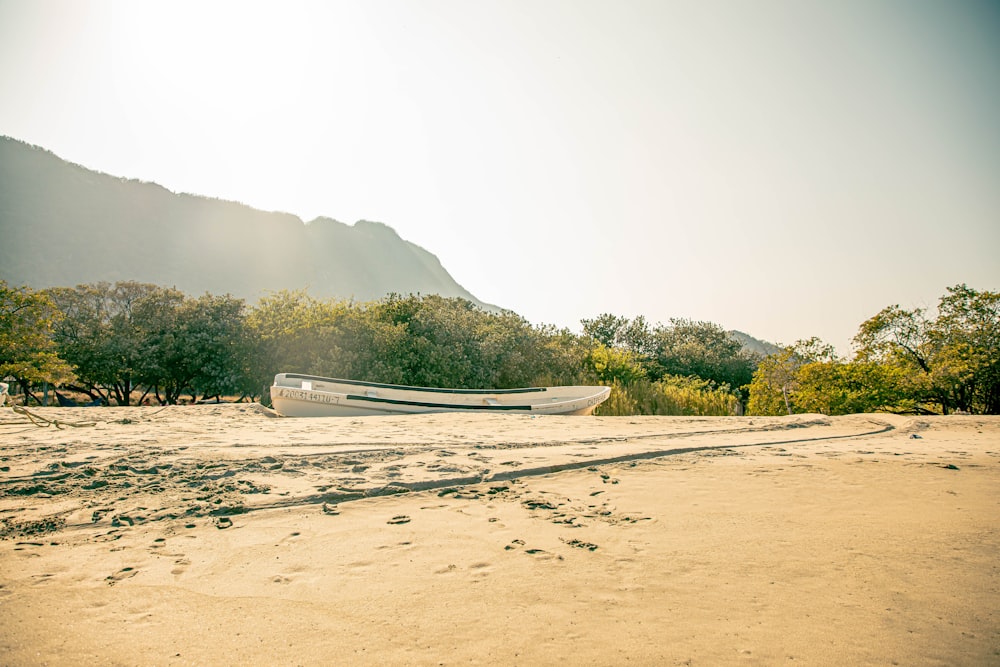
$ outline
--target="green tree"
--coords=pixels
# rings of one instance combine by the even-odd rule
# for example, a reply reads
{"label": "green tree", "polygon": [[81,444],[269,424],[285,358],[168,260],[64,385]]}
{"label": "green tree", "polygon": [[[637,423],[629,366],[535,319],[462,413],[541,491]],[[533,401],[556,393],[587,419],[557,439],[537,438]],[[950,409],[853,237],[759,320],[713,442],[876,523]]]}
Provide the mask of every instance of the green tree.
{"label": "green tree", "polygon": [[[555,330],[546,330],[535,328],[522,317],[511,311],[491,312],[479,310],[476,315],[473,336],[479,348],[479,366],[474,376],[475,387],[484,388],[509,388],[543,384],[553,384],[557,382],[543,382],[545,378],[565,375],[559,367],[559,350],[558,337],[563,334]],[[550,342],[550,334],[557,339]]]}
{"label": "green tree", "polygon": [[609,385],[616,384],[624,386],[630,385],[638,380],[646,378],[646,370],[633,353],[628,350],[619,348],[609,348],[600,343],[588,355],[587,361],[598,381],[603,384]]}
{"label": "green tree", "polygon": [[367,333],[371,335],[367,347],[378,347],[384,332],[371,331],[362,319],[362,310],[350,302],[340,301],[320,301],[309,296],[304,290],[294,291],[284,290],[265,296],[247,313],[246,322],[253,345],[250,378],[254,387],[264,389],[271,384],[274,375],[279,372],[289,372],[361,379],[369,379],[362,376],[362,360],[357,357],[366,347],[361,343]]}
{"label": "green tree", "polygon": [[935,352],[932,383],[948,396],[949,403],[954,407],[967,412],[991,414],[1000,414],[1000,292],[979,292],[962,284],[949,288],[939,303],[937,318],[933,321],[928,334]]}
{"label": "green tree", "polygon": [[72,366],[77,377],[77,389],[108,403],[112,397],[120,405],[129,405],[137,382],[148,372],[150,362],[149,335],[164,328],[163,318],[168,318],[183,301],[184,295],[177,290],[130,281],[111,284],[104,282],[68,288],[52,288],[48,293],[64,316],[55,327],[54,337],[60,353]]}
{"label": "green tree", "polygon": [[836,415],[912,409],[913,405],[909,398],[904,374],[896,367],[876,363],[859,361],[847,362],[836,361],[818,361],[804,364],[796,371],[793,401],[796,412],[809,412]]}
{"label": "green tree", "polygon": [[217,296],[207,294],[197,299],[186,298],[174,308],[143,320],[150,324],[155,321],[158,327],[149,326],[143,347],[147,359],[139,378],[145,385],[155,387],[161,402],[177,403],[183,392],[190,392],[194,398],[198,393],[204,398],[226,395],[255,393],[256,386],[251,377],[252,346],[244,316],[245,302],[231,295]]}
{"label": "green tree", "polygon": [[748,390],[747,415],[771,415],[792,414],[791,394],[796,385],[796,372],[801,364],[796,357],[793,349],[789,347],[766,357],[760,362],[752,377]]}
{"label": "green tree", "polygon": [[267,296],[248,314],[247,322],[256,344],[254,375],[258,383],[269,383],[274,373],[284,371],[401,384],[479,388],[506,388],[536,384],[574,384],[587,376],[585,358],[592,345],[564,329],[531,326],[524,318],[510,311],[488,312],[463,299],[413,295],[391,295],[374,302],[316,301],[303,292],[283,292]]}
{"label": "green tree", "polygon": [[768,356],[761,360],[753,374],[748,389],[747,413],[754,415],[768,415],[793,414],[796,410],[795,396],[800,386],[800,369],[809,364],[833,364],[837,361],[834,349],[817,338],[797,341],[794,345],[785,347],[779,352]]}
{"label": "green tree", "polygon": [[591,337],[574,335],[570,330],[549,325],[544,325],[533,329],[533,344],[530,350],[527,381],[519,384],[541,386],[586,384],[596,382],[592,369],[587,366],[586,359],[594,345]]}
{"label": "green tree", "polygon": [[862,324],[854,340],[858,348],[858,359],[895,367],[904,377],[912,401],[939,406],[943,413],[958,409],[970,412],[996,414],[1000,410],[1000,293],[976,291],[963,284],[949,288],[940,301],[936,318],[928,319],[925,309],[904,310],[897,305],[887,307]]}
{"label": "green tree", "polygon": [[655,371],[649,374],[655,378],[663,375],[692,376],[713,382],[717,386],[727,385],[734,390],[738,390],[751,382],[758,359],[744,350],[742,344],[717,324],[683,319],[671,319],[669,326],[658,326],[653,333],[655,352]]}
{"label": "green tree", "polygon": [[473,335],[475,305],[462,299],[453,300],[434,295],[429,296],[392,294],[368,307],[369,316],[390,336],[381,336],[381,341],[392,346],[380,351],[383,357],[395,361],[392,368],[380,367],[387,381],[413,385],[445,387],[478,386],[475,376],[480,361],[479,348]]}
{"label": "green tree", "polygon": [[375,339],[392,345],[391,349],[378,350],[377,359],[393,359],[394,368],[378,367],[383,380],[408,384],[473,388],[507,388],[528,383],[539,374],[545,353],[544,337],[521,317],[509,311],[497,313],[485,311],[464,299],[427,295],[391,296],[368,305],[366,311],[372,327],[381,334]]}
{"label": "green tree", "polygon": [[624,349],[634,357],[646,361],[653,354],[655,342],[653,332],[644,316],[638,316],[631,320],[625,317],[605,313],[592,320],[585,319],[581,320],[584,335],[592,338],[605,347]]}
{"label": "green tree", "polygon": [[584,335],[606,348],[624,350],[631,355],[630,360],[643,365],[645,376],[653,380],[666,376],[694,376],[711,382],[717,386],[728,386],[739,394],[739,390],[750,382],[758,360],[757,356],[744,350],[740,341],[716,324],[675,318],[667,325],[659,324],[651,328],[643,316],[632,319],[605,313],[592,320],[582,320]]}
{"label": "green tree", "polygon": [[68,363],[60,357],[52,336],[61,315],[52,300],[44,293],[34,291],[27,287],[9,287],[6,282],[0,280],[0,379],[11,376],[28,392],[32,383],[48,382],[56,385],[71,381],[74,376]]}
{"label": "green tree", "polygon": [[605,313],[593,319],[582,319],[581,323],[584,335],[591,337],[606,348],[620,347],[622,340],[622,333],[628,325],[628,318]]}

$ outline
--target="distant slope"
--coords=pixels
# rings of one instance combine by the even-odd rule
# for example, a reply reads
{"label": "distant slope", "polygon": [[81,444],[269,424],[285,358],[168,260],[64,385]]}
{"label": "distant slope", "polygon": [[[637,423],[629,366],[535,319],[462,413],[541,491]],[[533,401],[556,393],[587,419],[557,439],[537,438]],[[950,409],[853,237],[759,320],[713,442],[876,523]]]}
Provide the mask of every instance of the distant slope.
{"label": "distant slope", "polygon": [[267,291],[307,288],[312,296],[374,300],[391,292],[459,296],[487,308],[452,278],[433,254],[400,238],[394,230],[381,223],[361,221],[351,226],[323,217],[306,224],[295,215],[261,211],[242,204],[169,191],[159,185],[102,174],[64,161],[46,150],[0,136],[0,280],[40,288],[103,281],[133,280],[174,287],[191,294],[231,294],[254,302]]}
{"label": "distant slope", "polygon": [[744,349],[764,357],[780,352],[782,348],[772,343],[755,338],[741,331],[736,330],[732,330],[728,332],[731,337],[740,342]]}

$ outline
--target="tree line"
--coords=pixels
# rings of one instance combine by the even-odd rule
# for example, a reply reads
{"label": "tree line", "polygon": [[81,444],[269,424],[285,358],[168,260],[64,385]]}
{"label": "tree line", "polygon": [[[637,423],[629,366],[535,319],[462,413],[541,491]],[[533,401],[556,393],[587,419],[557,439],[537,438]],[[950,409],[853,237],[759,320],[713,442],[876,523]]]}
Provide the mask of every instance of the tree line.
{"label": "tree line", "polygon": [[897,305],[889,306],[861,324],[853,341],[856,349],[853,359],[839,359],[832,348],[815,338],[800,342],[762,360],[748,388],[750,412],[763,415],[802,412],[837,414],[884,411],[904,413],[945,414],[956,412],[975,414],[1000,414],[1000,292],[978,291],[963,284],[948,288],[931,318],[926,308],[904,309]]}
{"label": "tree line", "polygon": [[658,414],[713,415],[818,412],[836,414],[882,410],[935,412],[962,411],[997,413],[1000,407],[1000,336],[997,293],[979,292],[962,285],[949,289],[933,320],[923,311],[889,307],[862,324],[855,340],[859,352],[850,360],[839,359],[821,340],[800,341],[768,357],[750,352],[717,324],[678,319],[659,325],[606,313],[582,322],[582,335],[548,325],[533,325],[512,311],[488,312],[463,299],[426,295],[391,295],[373,302],[315,299],[303,291],[276,291],[252,305],[229,295],[189,296],[175,289],[130,281],[38,290],[0,283],[0,378],[12,378],[30,398],[43,382],[100,403],[126,405],[154,400],[162,404],[226,398],[268,401],[267,388],[276,372],[293,372],[387,383],[458,388],[505,388],[570,384],[606,384],[614,389],[597,414]]}

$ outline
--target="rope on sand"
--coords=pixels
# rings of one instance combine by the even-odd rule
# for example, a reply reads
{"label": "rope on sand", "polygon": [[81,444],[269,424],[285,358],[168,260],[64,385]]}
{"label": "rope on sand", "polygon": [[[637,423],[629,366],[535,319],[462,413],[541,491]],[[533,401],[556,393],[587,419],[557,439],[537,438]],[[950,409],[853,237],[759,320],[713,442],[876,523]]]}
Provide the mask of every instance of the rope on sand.
{"label": "rope on sand", "polygon": [[12,406],[13,411],[26,417],[28,421],[14,422],[6,422],[4,425],[12,423],[19,423],[21,424],[30,423],[38,427],[56,426],[57,430],[67,426],[76,428],[81,427],[91,427],[96,425],[96,422],[70,422],[46,418],[31,412],[25,408],[20,406]]}

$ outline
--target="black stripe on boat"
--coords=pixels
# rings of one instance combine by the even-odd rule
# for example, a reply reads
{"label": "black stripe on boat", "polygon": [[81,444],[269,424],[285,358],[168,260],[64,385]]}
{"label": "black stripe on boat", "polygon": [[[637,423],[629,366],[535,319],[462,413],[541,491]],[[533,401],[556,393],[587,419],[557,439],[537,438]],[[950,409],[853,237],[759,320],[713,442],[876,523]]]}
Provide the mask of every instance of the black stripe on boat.
{"label": "black stripe on boat", "polygon": [[[284,378],[343,384],[357,386],[440,393],[461,394],[514,394],[538,392],[545,392],[548,388],[542,387],[503,389],[454,389],[436,388],[390,384],[340,379],[298,374],[289,374],[284,374]],[[436,406],[438,404],[427,404]]]}
{"label": "black stripe on boat", "polygon": [[386,404],[415,406],[433,408],[440,408],[452,410],[480,410],[493,411],[516,410],[532,410],[532,405],[465,405],[450,403],[447,404],[411,401],[365,396],[361,395],[347,395],[348,400],[373,402]]}

